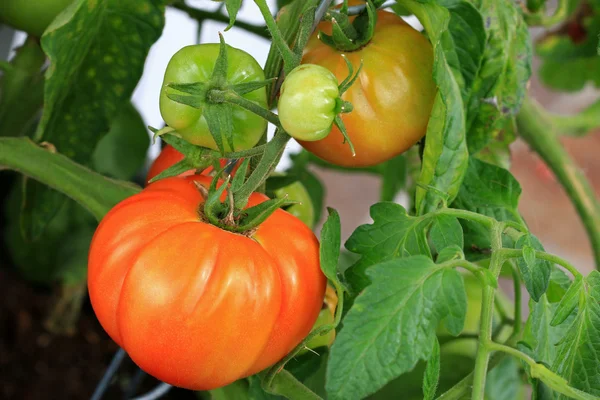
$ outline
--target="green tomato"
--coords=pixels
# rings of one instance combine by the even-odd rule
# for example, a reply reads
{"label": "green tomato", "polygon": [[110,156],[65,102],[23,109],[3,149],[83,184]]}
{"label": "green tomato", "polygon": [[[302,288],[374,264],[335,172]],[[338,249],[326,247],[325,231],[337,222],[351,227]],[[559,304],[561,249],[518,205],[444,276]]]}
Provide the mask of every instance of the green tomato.
{"label": "green tomato", "polygon": [[74,0],[0,0],[0,20],[16,29],[24,31],[35,36],[40,37],[51,22],[67,6]]}
{"label": "green tomato", "polygon": [[306,141],[315,141],[323,139],[330,133],[334,119],[338,112],[339,94],[338,81],[334,74],[322,66],[311,64],[303,64],[291,71],[282,84],[278,105],[279,119],[286,132],[296,139]]}
{"label": "green tomato", "polygon": [[298,203],[286,207],[285,210],[299,219],[312,229],[314,224],[314,208],[309,194],[305,187],[298,180],[289,185],[275,190],[274,193],[277,198],[284,198],[287,194],[287,199],[291,201],[297,201]]}
{"label": "green tomato", "polygon": [[[184,94],[167,86],[171,83],[181,83],[209,82],[219,53],[220,44],[200,44],[185,47],[175,53],[169,62],[165,74],[160,96],[160,111],[164,121],[187,141],[193,144],[213,149],[218,148],[209,130],[202,108],[196,108],[176,102],[168,98],[167,94]],[[249,149],[256,145],[265,132],[267,122],[259,116],[236,105],[233,105],[233,139],[234,149],[230,148],[227,140],[223,139],[224,146],[227,151],[237,151]],[[227,78],[227,83],[232,84],[265,80],[264,73],[260,65],[250,54],[227,45],[227,57],[228,61]],[[267,108],[267,98],[266,89],[264,87],[243,95],[247,99],[252,101],[262,107]]]}

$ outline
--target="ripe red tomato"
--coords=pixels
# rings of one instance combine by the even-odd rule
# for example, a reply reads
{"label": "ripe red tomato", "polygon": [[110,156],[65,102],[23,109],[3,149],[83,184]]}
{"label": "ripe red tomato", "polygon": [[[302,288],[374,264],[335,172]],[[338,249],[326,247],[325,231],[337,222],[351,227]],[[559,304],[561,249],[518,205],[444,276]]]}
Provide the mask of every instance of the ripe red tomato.
{"label": "ripe red tomato", "polygon": [[[304,51],[302,63],[320,65],[330,70],[340,83],[349,73],[341,54],[346,55],[356,70],[363,60],[363,67],[356,82],[342,95],[342,99],[351,102],[354,108],[352,112],[340,115],[356,151],[356,157],[352,156],[350,148],[335,125],[328,136],[318,141],[299,141],[302,146],[322,159],[337,165],[350,167],[371,166],[387,160],[405,151],[424,136],[437,89],[432,78],[433,55],[432,46],[425,37],[393,13],[378,10],[375,32],[370,42],[361,49],[351,52],[340,52],[321,42],[316,32],[310,39]],[[317,29],[331,35],[332,30],[330,22],[322,22]]]}
{"label": "ripe red tomato", "polygon": [[[99,321],[108,333],[144,371],[170,384],[196,390],[208,390],[226,385],[236,380],[256,373],[280,360],[309,333],[321,309],[327,281],[320,269],[318,241],[310,229],[298,219],[283,210],[277,210],[249,236],[229,232],[203,222],[197,210],[203,200],[193,181],[209,187],[211,179],[205,175],[161,179],[116,206],[102,219],[92,241],[89,258],[88,285],[92,304]],[[254,193],[248,204],[253,206],[266,200],[266,196]]]}
{"label": "ripe red tomato", "polygon": [[[146,183],[163,171],[180,161],[184,159],[184,155],[170,145],[166,145],[150,167],[146,177]],[[195,174],[195,170],[192,169],[181,174],[178,176],[187,176]],[[203,170],[201,174],[209,174],[214,171],[214,167],[210,167],[204,170]],[[221,159],[220,164],[223,169],[229,160],[225,159]],[[239,162],[233,169],[231,175],[234,175],[239,166]]]}

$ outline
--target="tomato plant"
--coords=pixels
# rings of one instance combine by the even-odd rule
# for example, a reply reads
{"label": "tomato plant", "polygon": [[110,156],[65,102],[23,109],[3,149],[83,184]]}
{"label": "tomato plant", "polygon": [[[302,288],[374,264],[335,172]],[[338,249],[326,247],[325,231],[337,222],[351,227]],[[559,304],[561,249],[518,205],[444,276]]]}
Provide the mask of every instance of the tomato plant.
{"label": "tomato plant", "polygon": [[[22,280],[45,289],[27,292],[45,300],[50,292],[56,299],[42,325],[56,335],[77,333],[78,317],[95,318],[120,348],[93,393],[96,400],[109,391],[132,397],[137,379],[117,366],[126,354],[144,371],[163,382],[146,397],[154,397],[174,385],[196,391],[192,396],[225,400],[278,398],[346,400],[429,399],[598,399],[600,394],[600,207],[591,175],[565,150],[559,135],[572,136],[571,143],[600,127],[600,101],[590,88],[600,83],[600,7],[592,0],[559,1],[552,15],[546,1],[321,0],[226,1],[213,9],[198,2],[147,0],[74,1],[57,16],[67,2],[39,1],[35,6],[10,0],[0,4],[0,21],[30,34],[0,65],[0,184],[11,195],[2,200],[0,259]],[[517,138],[528,145],[540,170],[548,170],[572,202],[587,233],[597,271],[586,271],[582,254],[572,254],[578,265],[548,251],[546,235],[520,194],[531,191],[511,153]],[[166,35],[157,50],[169,48],[163,80],[153,82],[151,66],[162,65],[150,49],[162,34],[167,10],[185,13],[203,35],[218,36],[208,21],[229,24],[214,43],[188,43],[176,49]],[[543,103],[557,101],[562,91],[596,98],[580,111],[555,115],[536,100],[540,84],[550,87]],[[17,315],[19,329],[10,331],[9,344],[42,350],[43,335],[22,335],[40,314],[27,311]],[[37,364],[7,369],[10,382],[40,373]],[[263,65],[259,45],[246,45],[245,34],[266,38],[270,49]],[[156,160],[146,160],[150,134],[165,147]],[[143,118],[160,113],[159,128],[148,127]],[[573,228],[558,217],[562,207],[551,214],[562,231]],[[18,399],[33,396],[27,389],[12,385]],[[245,17],[251,7],[263,18],[256,23]],[[292,155],[291,140],[298,140],[303,149]],[[364,205],[374,189],[380,201]],[[93,311],[81,306],[89,293]],[[91,372],[108,366],[88,365]],[[132,390],[116,387],[128,381]]]}

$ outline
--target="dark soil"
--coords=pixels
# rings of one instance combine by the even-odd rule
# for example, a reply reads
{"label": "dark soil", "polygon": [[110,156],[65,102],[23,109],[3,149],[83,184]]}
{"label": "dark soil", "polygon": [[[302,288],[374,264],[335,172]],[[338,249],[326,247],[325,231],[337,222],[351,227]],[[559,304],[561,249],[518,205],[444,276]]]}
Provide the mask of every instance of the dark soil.
{"label": "dark soil", "polygon": [[[47,399],[76,400],[89,399],[118,348],[100,326],[88,301],[84,304],[75,335],[69,336],[58,336],[50,334],[42,324],[53,304],[54,294],[51,288],[36,287],[23,279],[13,271],[2,237],[3,217],[0,211],[0,400],[43,400]],[[143,374],[128,357],[122,364],[102,399],[122,399],[131,396],[143,394],[161,383],[146,374],[133,394],[129,389],[134,376]],[[193,392],[173,388],[161,399],[199,399]],[[10,182],[4,173],[0,173],[0,210]]]}
{"label": "dark soil", "polygon": [[[52,295],[49,289],[34,288],[3,268],[0,271],[0,399],[36,400],[45,399],[89,399],[118,347],[105,333],[94,316],[88,303],[84,308],[84,312],[78,323],[77,333],[71,337],[52,335],[45,330],[42,323],[51,304]],[[118,371],[103,399],[122,399],[133,377],[139,370],[128,358]],[[191,392],[180,390],[171,390],[163,399],[197,399]],[[152,389],[159,382],[146,375],[136,393],[140,394]]]}

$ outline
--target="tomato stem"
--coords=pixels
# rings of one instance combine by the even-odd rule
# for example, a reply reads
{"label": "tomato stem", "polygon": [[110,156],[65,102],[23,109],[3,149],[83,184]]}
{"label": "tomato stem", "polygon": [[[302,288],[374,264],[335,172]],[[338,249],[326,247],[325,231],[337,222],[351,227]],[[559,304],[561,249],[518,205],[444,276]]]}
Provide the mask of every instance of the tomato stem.
{"label": "tomato stem", "polygon": [[0,138],[0,170],[5,169],[15,170],[52,188],[68,196],[77,202],[91,213],[99,220],[113,207],[122,200],[137,193],[141,190],[137,185],[127,182],[110,179],[90,170],[59,153],[53,153],[37,145],[28,138]]}
{"label": "tomato stem", "polygon": [[277,127],[282,129],[278,116],[274,113],[241,96],[233,91],[224,91],[216,89],[209,90],[209,97],[211,100],[216,99],[231,103],[239,106],[263,118]]}
{"label": "tomato stem", "polygon": [[272,38],[273,43],[281,55],[283,59],[286,72],[291,71],[300,61],[300,57],[292,51],[285,40],[265,0],[254,0],[258,7],[265,21],[270,34]]}
{"label": "tomato stem", "polygon": [[574,388],[569,385],[566,379],[549,370],[544,364],[538,362],[524,353],[512,347],[490,341],[485,344],[489,349],[491,351],[496,351],[503,352],[510,355],[527,364],[530,369],[529,375],[533,378],[537,378],[543,381],[549,388],[570,398],[581,400],[592,400],[597,399],[597,397]]}
{"label": "tomato stem", "polygon": [[[487,346],[487,342],[491,341],[492,333],[493,316],[495,293],[496,289],[492,286],[485,286],[483,290],[482,305],[480,322],[479,341],[475,364],[473,383],[472,400],[483,400],[485,396],[485,388],[486,378],[488,371],[490,352]],[[490,230],[491,236],[492,254],[489,269],[496,279],[499,275],[505,259],[499,251],[502,247],[502,234],[505,227],[503,223],[495,221]]]}
{"label": "tomato stem", "polygon": [[561,144],[557,136],[546,112],[533,98],[526,98],[517,117],[518,134],[528,143],[533,150],[537,152],[556,176],[574,205],[586,229],[595,260],[596,269],[600,270],[600,203],[596,197],[594,190],[589,181]]}
{"label": "tomato stem", "polygon": [[[219,11],[211,12],[189,6],[182,1],[178,1],[171,4],[171,7],[186,12],[191,18],[196,19],[200,24],[206,20],[211,20],[225,23],[229,23],[229,17],[223,14]],[[261,25],[254,25],[240,20],[236,20],[234,27],[241,28],[249,32],[266,39],[270,39],[269,33],[265,26]]]}

